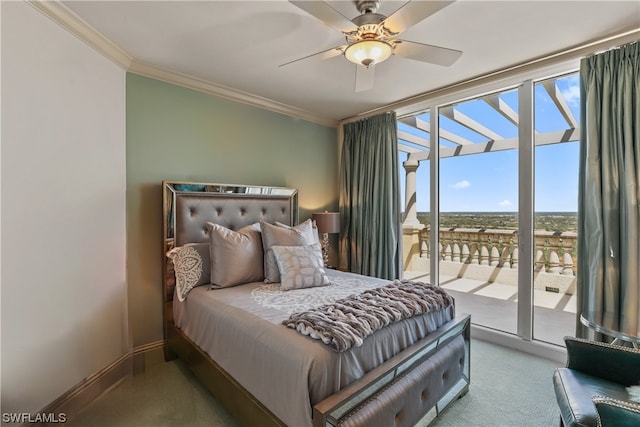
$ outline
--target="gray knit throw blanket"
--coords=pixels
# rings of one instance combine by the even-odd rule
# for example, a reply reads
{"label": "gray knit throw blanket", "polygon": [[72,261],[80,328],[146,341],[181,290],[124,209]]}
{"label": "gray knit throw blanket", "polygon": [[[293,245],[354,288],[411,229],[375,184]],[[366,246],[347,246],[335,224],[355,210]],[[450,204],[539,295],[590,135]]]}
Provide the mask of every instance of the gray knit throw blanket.
{"label": "gray knit throw blanket", "polygon": [[389,324],[421,314],[444,309],[453,305],[453,298],[439,287],[421,282],[395,280],[393,283],[344,298],[308,311],[293,314],[282,323],[288,327],[330,346],[335,352],[342,352],[361,345],[366,337]]}

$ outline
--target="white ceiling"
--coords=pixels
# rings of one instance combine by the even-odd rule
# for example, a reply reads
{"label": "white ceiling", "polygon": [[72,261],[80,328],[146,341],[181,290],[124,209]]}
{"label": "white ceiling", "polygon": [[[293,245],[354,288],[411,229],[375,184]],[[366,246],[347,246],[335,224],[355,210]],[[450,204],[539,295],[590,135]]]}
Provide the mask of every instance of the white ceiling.
{"label": "white ceiling", "polygon": [[[453,66],[445,67],[394,57],[376,66],[375,89],[354,93],[355,65],[340,56],[323,61],[316,57],[279,67],[283,63],[344,44],[344,36],[287,1],[65,1],[64,5],[138,62],[185,75],[291,107],[321,121],[334,122],[435,89],[603,38],[640,28],[640,1],[484,1],[458,0],[401,34],[403,39],[462,50],[464,54]],[[351,1],[327,1],[349,19],[359,13]],[[389,15],[405,1],[383,1],[379,13]]]}

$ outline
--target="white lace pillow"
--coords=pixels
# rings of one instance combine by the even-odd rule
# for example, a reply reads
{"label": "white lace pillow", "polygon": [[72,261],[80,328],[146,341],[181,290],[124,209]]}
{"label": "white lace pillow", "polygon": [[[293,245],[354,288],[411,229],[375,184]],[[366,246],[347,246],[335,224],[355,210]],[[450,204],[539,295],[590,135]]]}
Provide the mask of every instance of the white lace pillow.
{"label": "white lace pillow", "polygon": [[280,290],[286,290],[298,289],[328,285],[329,281],[324,268],[321,248],[320,244],[316,244],[301,246],[273,246],[272,250],[280,272]]}
{"label": "white lace pillow", "polygon": [[[176,290],[179,301],[184,301],[187,295],[192,288],[200,285],[209,283],[209,275],[202,274],[205,269],[205,263],[208,271],[209,267],[208,244],[189,244],[187,245],[175,248],[167,252],[166,256],[173,262],[176,281]],[[206,260],[203,260],[202,250],[206,251]]]}

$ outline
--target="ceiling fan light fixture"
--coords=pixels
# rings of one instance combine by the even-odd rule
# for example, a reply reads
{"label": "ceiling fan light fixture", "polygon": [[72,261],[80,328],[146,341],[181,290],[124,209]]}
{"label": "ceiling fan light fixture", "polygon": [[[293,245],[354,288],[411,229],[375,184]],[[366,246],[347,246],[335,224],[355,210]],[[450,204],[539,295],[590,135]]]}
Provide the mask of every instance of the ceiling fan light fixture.
{"label": "ceiling fan light fixture", "polygon": [[386,42],[378,40],[363,40],[352,44],[347,47],[344,52],[344,56],[351,62],[368,67],[373,64],[377,64],[383,62],[391,56],[393,52],[392,46]]}

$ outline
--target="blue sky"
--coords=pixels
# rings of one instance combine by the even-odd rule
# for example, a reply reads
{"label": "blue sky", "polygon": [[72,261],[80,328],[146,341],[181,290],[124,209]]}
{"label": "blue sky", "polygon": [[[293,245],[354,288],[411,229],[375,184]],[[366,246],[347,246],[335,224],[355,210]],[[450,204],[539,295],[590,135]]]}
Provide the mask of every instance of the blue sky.
{"label": "blue sky", "polygon": [[[445,158],[440,161],[440,206],[442,212],[516,212],[518,204],[518,150],[509,150],[473,155]],[[577,141],[536,147],[535,156],[535,211],[540,212],[577,212],[578,170],[579,144]],[[517,138],[517,127],[492,109],[482,101],[468,101],[458,104],[455,108],[506,138]],[[535,87],[535,129],[540,133],[563,130],[568,126],[541,84]],[[575,75],[557,80],[557,85],[567,101],[576,119],[579,120],[579,78]],[[417,211],[422,212],[429,211],[429,161],[423,161],[417,171]],[[486,142],[487,138],[441,116],[441,127],[456,133],[474,142]],[[517,112],[517,94],[515,89],[500,94],[500,98]],[[404,205],[404,168],[400,167],[403,207]],[[442,146],[454,146],[451,142],[441,141]],[[406,154],[400,153],[400,163],[406,159]],[[428,137],[428,133],[422,133],[422,137]],[[429,119],[428,112],[423,118]]]}

